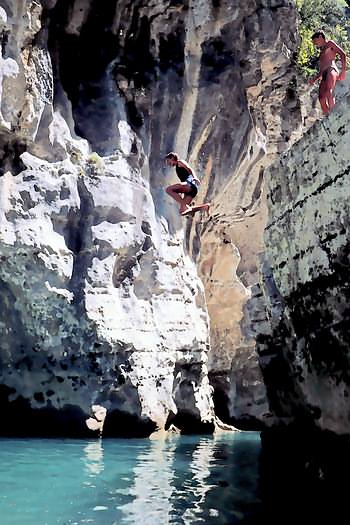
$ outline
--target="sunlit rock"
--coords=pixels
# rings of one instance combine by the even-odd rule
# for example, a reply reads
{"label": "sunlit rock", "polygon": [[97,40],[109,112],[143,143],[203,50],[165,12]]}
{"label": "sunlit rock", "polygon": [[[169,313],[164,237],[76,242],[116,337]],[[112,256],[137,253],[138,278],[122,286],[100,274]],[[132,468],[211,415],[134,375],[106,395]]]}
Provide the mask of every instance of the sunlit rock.
{"label": "sunlit rock", "polygon": [[[18,433],[24,417],[45,421],[38,431],[84,435],[91,405],[99,404],[107,409],[104,435],[148,435],[172,424],[186,432],[214,430],[213,389],[231,418],[259,419],[265,412],[265,396],[254,353],[255,341],[242,318],[257,277],[257,253],[262,250],[266,211],[263,195],[262,170],[274,155],[288,147],[303,129],[303,114],[290,59],[297,46],[295,8],[289,0],[276,3],[252,1],[234,7],[230,1],[146,2],[107,2],[8,0],[0,14],[2,33],[0,143],[1,177],[0,225],[1,383],[0,400],[5,411],[23,416],[14,419],[12,428]],[[200,216],[185,221],[163,189],[176,178],[164,165],[164,155],[174,149],[191,163],[202,180],[200,199],[212,201],[213,214],[209,221]]]}

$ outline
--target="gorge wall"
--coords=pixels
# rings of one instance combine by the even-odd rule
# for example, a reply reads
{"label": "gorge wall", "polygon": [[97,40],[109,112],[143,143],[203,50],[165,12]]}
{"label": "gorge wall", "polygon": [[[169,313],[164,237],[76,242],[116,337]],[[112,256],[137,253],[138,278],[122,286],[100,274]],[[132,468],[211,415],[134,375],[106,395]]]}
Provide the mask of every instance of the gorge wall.
{"label": "gorge wall", "polygon": [[[116,0],[26,0],[20,3],[10,0],[1,2],[0,154],[1,158],[0,251],[1,352],[0,375],[2,412],[7,422],[0,433],[86,434],[85,420],[93,403],[107,407],[106,435],[146,435],[173,422],[185,431],[213,429],[214,411],[208,368],[219,414],[229,419],[262,419],[269,407],[255,351],[255,336],[249,326],[240,326],[245,306],[257,279],[257,253],[262,250],[266,211],[262,194],[262,168],[298,137],[305,123],[305,113],[295,90],[295,78],[291,62],[297,46],[295,6],[290,0],[250,0],[237,7],[230,1],[169,1],[155,2]],[[198,218],[184,222],[163,189],[173,179],[162,161],[168,150],[176,150],[194,166],[202,181],[199,199],[212,201],[212,216],[208,222]]]}
{"label": "gorge wall", "polygon": [[350,195],[349,108],[350,96],[348,91],[330,115],[315,124],[293,148],[266,171],[269,216],[265,236],[266,250],[263,265],[263,291],[266,301],[271,330],[257,335],[257,345],[272,412],[279,423],[302,425],[346,435],[350,434],[349,401],[349,289],[349,199]]}

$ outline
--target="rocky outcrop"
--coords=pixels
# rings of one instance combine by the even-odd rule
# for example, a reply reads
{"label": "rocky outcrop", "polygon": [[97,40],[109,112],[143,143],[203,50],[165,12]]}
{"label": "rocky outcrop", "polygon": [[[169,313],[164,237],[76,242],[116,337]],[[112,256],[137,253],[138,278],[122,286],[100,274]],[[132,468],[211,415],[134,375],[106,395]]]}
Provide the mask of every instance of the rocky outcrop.
{"label": "rocky outcrop", "polygon": [[[0,139],[2,202],[0,207],[1,299],[2,304],[1,407],[17,433],[30,425],[54,433],[82,433],[92,404],[107,407],[105,434],[145,434],[173,423],[187,431],[213,428],[212,390],[208,380],[208,366],[221,413],[228,419],[260,420],[267,411],[265,392],[256,356],[254,331],[241,320],[258,274],[256,254],[263,249],[262,233],[267,219],[262,190],[263,168],[275,154],[289,146],[299,134],[305,114],[295,91],[295,79],[290,63],[297,44],[295,6],[291,1],[253,0],[236,7],[229,1],[189,0],[156,2],[116,0],[106,3],[95,0],[26,0],[21,3],[5,0],[0,11],[2,56]],[[202,180],[200,199],[213,201],[211,220],[206,222],[199,218],[185,223],[164,191],[165,180],[164,154],[175,149],[195,167]]]}
{"label": "rocky outcrop", "polygon": [[91,402],[98,401],[108,408],[109,414],[118,413],[116,428],[123,427],[123,413],[132,414],[161,426],[166,423],[170,412],[177,413],[176,396],[180,407],[184,388],[186,395],[185,412],[190,410],[190,396],[201,420],[210,420],[210,391],[205,370],[205,358],[208,342],[207,318],[203,291],[192,264],[184,255],[181,242],[170,238],[166,224],[157,221],[149,189],[137,171],[131,170],[122,156],[108,157],[98,166],[88,158],[84,167],[69,160],[53,164],[46,163],[25,153],[21,157],[27,168],[16,176],[8,172],[1,178],[2,209],[0,229],[1,234],[2,332],[2,382],[10,392],[10,399],[15,400],[18,395],[31,400],[32,408],[51,407],[57,409],[72,405],[88,411]]}
{"label": "rocky outcrop", "polygon": [[348,406],[349,388],[349,279],[348,275],[349,257],[349,198],[350,194],[349,109],[350,97],[348,93],[328,117],[316,123],[294,147],[267,171],[269,218],[265,236],[267,262],[263,287],[268,303],[267,310],[272,329],[258,336],[258,347],[271,409],[278,422],[303,424],[308,423],[320,429],[342,434],[350,434],[350,423]]}
{"label": "rocky outcrop", "polygon": [[[266,210],[262,191],[263,168],[279,152],[288,147],[301,133],[305,115],[296,92],[296,81],[291,62],[297,46],[295,6],[288,0],[281,2],[255,0],[236,7],[229,1],[213,2],[206,0],[182,2],[111,2],[109,13],[95,1],[82,7],[76,2],[70,11],[62,0],[49,14],[50,48],[56,67],[56,75],[72,103],[75,127],[100,154],[107,154],[121,140],[113,122],[126,119],[141,140],[149,174],[150,186],[157,213],[168,219],[171,233],[181,231],[183,226],[176,213],[176,208],[164,198],[164,153],[175,149],[194,166],[203,181],[198,200],[212,201],[212,219],[207,223],[199,217],[186,225],[186,249],[195,261],[205,288],[208,311],[211,320],[209,366],[211,381],[220,399],[231,407],[241,405],[241,410],[230,409],[230,418],[241,417],[242,410],[255,419],[254,399],[261,396],[262,382],[256,357],[254,366],[254,342],[241,327],[244,307],[250,294],[250,286],[257,281],[257,253],[263,249],[263,230],[266,223]],[[243,390],[235,385],[254,368],[256,391],[242,403],[235,394]],[[244,370],[244,349],[247,349],[248,371]],[[262,402],[260,416],[267,408]],[[235,378],[235,362],[240,370]],[[108,130],[107,135],[101,132],[101,128]],[[231,389],[231,375],[235,387]]]}

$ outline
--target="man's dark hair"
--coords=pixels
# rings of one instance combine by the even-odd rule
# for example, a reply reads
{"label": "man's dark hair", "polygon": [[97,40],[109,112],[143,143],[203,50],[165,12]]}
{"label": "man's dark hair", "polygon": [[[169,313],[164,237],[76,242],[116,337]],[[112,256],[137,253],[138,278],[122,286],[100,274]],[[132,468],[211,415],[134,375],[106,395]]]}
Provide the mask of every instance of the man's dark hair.
{"label": "man's dark hair", "polygon": [[169,159],[177,161],[179,159],[178,154],[174,152],[171,152],[166,155],[165,159]]}
{"label": "man's dark hair", "polygon": [[322,37],[324,39],[326,39],[326,36],[324,32],[325,31],[319,30],[315,32],[312,36],[311,40],[313,40],[317,38]]}

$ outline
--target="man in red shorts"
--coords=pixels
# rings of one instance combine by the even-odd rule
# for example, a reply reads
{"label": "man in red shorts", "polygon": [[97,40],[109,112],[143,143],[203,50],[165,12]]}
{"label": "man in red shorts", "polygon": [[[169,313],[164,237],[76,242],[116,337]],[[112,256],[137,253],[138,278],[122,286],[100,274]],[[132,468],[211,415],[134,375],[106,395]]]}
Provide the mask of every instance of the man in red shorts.
{"label": "man in red shorts", "polygon": [[[320,66],[318,75],[309,81],[310,86],[320,79],[321,79],[319,90],[319,100],[324,114],[328,114],[333,108],[335,104],[334,90],[337,80],[345,80],[346,72],[346,62],[347,58],[344,50],[333,41],[331,40],[327,40],[324,31],[316,31],[312,37],[312,41],[316,47],[321,50],[319,61]],[[338,54],[342,64],[342,69],[340,73],[335,61]]]}

